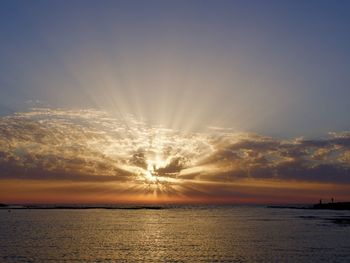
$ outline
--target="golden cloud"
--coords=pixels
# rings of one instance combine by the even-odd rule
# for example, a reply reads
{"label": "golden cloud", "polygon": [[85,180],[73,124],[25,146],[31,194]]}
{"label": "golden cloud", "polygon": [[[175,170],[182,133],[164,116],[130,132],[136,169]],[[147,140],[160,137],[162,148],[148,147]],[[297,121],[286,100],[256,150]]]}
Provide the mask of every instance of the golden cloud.
{"label": "golden cloud", "polygon": [[[268,183],[288,181],[302,183],[350,184],[350,133],[333,133],[324,139],[311,140],[301,139],[282,140],[252,133],[234,133],[226,129],[212,129],[208,132],[186,133],[157,126],[153,126],[129,116],[124,119],[114,118],[105,112],[92,109],[82,110],[35,108],[28,111],[0,118],[0,180],[6,180],[63,181],[108,184],[108,189],[136,194],[153,193],[177,196],[191,196],[195,195],[210,196],[243,196],[239,190],[233,190],[232,186],[245,187],[250,185],[242,182],[250,182],[251,187]],[[117,182],[117,186],[109,186],[113,182]]]}

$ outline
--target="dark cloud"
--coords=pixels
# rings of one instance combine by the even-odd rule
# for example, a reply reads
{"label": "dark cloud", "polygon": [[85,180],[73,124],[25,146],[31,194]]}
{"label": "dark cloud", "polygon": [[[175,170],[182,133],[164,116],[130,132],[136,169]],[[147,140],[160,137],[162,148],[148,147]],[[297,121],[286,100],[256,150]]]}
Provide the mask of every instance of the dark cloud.
{"label": "dark cloud", "polygon": [[205,177],[211,180],[230,181],[240,178],[269,178],[319,182],[350,183],[350,151],[349,146],[350,136],[347,132],[340,135],[332,134],[328,139],[310,140],[299,139],[286,141],[255,135],[249,139],[245,138],[229,144],[225,145],[221,143],[214,153],[200,163],[203,165],[213,165],[221,168],[222,172],[216,170],[216,174],[211,174]]}
{"label": "dark cloud", "polygon": [[157,171],[158,173],[163,174],[171,174],[178,173],[183,169],[187,167],[187,165],[186,158],[182,157],[174,157],[176,158],[171,158],[168,164],[167,164],[163,167],[158,168]]}

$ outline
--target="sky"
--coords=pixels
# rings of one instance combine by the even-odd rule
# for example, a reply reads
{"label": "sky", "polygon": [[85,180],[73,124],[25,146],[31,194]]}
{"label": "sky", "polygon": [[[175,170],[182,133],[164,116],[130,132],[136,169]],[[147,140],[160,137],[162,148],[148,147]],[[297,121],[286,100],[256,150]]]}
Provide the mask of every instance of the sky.
{"label": "sky", "polygon": [[350,4],[346,1],[103,1],[15,1],[0,2],[0,202],[21,203],[172,203],[284,203],[317,202],[320,198],[342,200],[350,199],[350,120],[348,99],[350,95]]}

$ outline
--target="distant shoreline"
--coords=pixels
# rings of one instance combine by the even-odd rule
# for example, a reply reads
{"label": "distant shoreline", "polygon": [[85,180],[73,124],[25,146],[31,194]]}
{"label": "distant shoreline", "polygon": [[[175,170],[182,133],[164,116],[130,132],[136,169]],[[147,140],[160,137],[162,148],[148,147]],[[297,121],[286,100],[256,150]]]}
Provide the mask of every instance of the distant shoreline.
{"label": "distant shoreline", "polygon": [[[26,209],[41,210],[51,210],[58,209],[56,210],[64,209],[75,210],[79,209],[83,210],[94,209],[120,210],[160,210],[173,208],[186,207],[187,205],[51,205],[47,204],[30,205],[10,204],[6,204],[0,203],[0,210],[22,210]],[[281,209],[291,209],[314,210],[350,210],[350,202],[338,202],[336,203],[324,203],[309,205],[264,205],[268,208]],[[226,204],[221,206],[228,206]],[[188,205],[189,207],[194,205]],[[220,206],[222,205],[214,205],[216,206]],[[198,206],[203,206],[202,204]],[[212,206],[211,204],[207,206]]]}
{"label": "distant shoreline", "polygon": [[3,210],[8,209],[15,209],[19,210],[28,209],[45,210],[60,209],[96,209],[127,210],[158,210],[165,209],[165,207],[159,206],[100,206],[78,205],[77,206],[71,205],[72,206],[64,205],[10,205],[0,204],[0,210],[3,209]]}
{"label": "distant shoreline", "polygon": [[275,205],[270,205],[266,207],[270,208],[289,209],[305,209],[324,210],[350,210],[350,202],[338,202],[334,203],[322,203],[316,204],[309,206],[301,206]]}

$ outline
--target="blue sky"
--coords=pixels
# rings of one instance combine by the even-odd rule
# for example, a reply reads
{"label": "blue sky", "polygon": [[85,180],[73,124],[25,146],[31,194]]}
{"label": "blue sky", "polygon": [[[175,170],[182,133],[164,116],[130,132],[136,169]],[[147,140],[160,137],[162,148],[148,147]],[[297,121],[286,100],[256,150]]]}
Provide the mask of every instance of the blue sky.
{"label": "blue sky", "polygon": [[330,131],[349,131],[350,63],[350,3],[346,1],[0,1],[0,111],[3,116],[33,105],[38,100],[39,104],[54,107],[80,108],[95,107],[116,112],[123,115],[130,113],[157,123],[177,128],[185,126],[191,129],[207,126],[219,126],[282,137],[297,136],[321,136]]}

